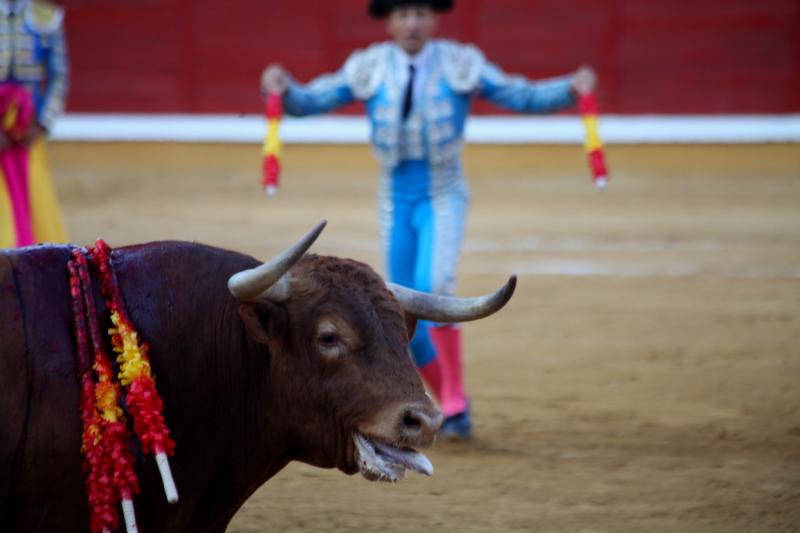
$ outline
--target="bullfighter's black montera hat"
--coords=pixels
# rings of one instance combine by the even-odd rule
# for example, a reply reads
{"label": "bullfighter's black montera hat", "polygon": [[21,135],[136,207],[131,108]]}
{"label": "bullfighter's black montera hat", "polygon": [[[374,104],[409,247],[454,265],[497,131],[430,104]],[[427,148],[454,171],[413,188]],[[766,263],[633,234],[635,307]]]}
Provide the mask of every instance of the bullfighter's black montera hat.
{"label": "bullfighter's black montera hat", "polygon": [[428,5],[434,10],[440,12],[445,12],[449,11],[453,8],[454,0],[430,0],[426,1],[418,0],[370,0],[368,10],[371,17],[376,18],[382,18],[387,16],[394,8],[405,5],[413,5],[417,4]]}

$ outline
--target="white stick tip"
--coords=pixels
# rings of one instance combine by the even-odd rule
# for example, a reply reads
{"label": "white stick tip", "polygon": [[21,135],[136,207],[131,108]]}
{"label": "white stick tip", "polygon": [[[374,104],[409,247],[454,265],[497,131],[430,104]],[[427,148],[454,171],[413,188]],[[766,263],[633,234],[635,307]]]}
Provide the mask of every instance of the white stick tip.
{"label": "white stick tip", "polygon": [[272,197],[276,196],[277,192],[277,187],[272,185],[267,185],[265,188],[266,195],[269,197]]}
{"label": "white stick tip", "polygon": [[122,505],[123,515],[127,533],[138,533],[133,503],[132,499],[122,499]]}
{"label": "white stick tip", "polygon": [[596,185],[599,189],[605,189],[606,186],[608,182],[608,180],[606,176],[599,176],[594,180]]}
{"label": "white stick tip", "polygon": [[179,499],[175,483],[171,471],[167,455],[163,452],[158,452],[155,457],[156,461],[162,481],[167,501],[172,504],[176,503]]}

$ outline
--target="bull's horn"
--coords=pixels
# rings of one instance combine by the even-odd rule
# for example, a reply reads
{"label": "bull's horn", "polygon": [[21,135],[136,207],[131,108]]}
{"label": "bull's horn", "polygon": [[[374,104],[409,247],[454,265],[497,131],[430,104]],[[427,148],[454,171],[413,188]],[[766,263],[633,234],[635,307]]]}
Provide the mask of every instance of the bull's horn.
{"label": "bull's horn", "polygon": [[254,268],[239,272],[229,278],[228,287],[232,295],[240,301],[251,301],[262,297],[277,302],[287,301],[290,296],[290,280],[287,273],[291,266],[300,259],[314,242],[325,227],[327,221],[323,220],[312,230],[298,242],[270,261]]}
{"label": "bull's horn", "polygon": [[475,320],[491,315],[502,308],[509,300],[513,294],[516,286],[516,275],[512,275],[504,286],[492,294],[479,297],[463,298],[445,296],[421,292],[388,282],[387,287],[391,290],[406,312],[421,319],[442,323],[459,322]]}

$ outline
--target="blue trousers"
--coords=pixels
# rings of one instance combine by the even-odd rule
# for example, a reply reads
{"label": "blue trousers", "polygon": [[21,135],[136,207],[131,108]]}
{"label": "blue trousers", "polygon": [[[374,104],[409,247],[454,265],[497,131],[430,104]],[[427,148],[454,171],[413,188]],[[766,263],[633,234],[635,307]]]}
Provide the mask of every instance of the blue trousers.
{"label": "blue trousers", "polygon": [[[431,194],[431,178],[427,161],[404,161],[394,168],[391,177],[391,191],[381,197],[381,222],[388,277],[391,282],[422,291],[448,295],[455,293],[456,275],[466,223],[466,217],[469,200],[468,195],[461,189],[450,192],[446,191]],[[436,352],[430,337],[431,322],[420,321],[411,343],[411,352],[418,367],[424,366],[436,358]]]}

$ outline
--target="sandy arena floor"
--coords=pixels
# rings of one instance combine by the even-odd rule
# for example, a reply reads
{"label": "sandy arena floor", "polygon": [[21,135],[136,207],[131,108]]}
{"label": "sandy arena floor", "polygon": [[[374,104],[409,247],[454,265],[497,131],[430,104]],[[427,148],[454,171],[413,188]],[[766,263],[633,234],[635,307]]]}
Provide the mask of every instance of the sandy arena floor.
{"label": "sandy arena floor", "polygon": [[[613,177],[608,191],[598,192],[590,182],[581,147],[469,147],[466,164],[473,188],[473,202],[460,274],[460,295],[473,295],[498,287],[512,271],[520,274],[519,290],[507,308],[492,318],[466,325],[466,379],[472,397],[477,438],[469,444],[439,445],[429,453],[437,471],[431,479],[413,475],[398,485],[372,484],[362,479],[294,463],[250,498],[231,524],[230,532],[303,531],[524,531],[581,533],[616,532],[800,532],[800,147],[770,146],[609,147]],[[268,258],[324,217],[330,222],[314,251],[359,258],[379,268],[374,194],[376,165],[364,147],[287,146],[284,181],[279,197],[267,200],[259,191],[259,146],[61,144],[51,145],[51,158],[73,242],[87,244],[100,235],[113,246],[162,239],[196,240]]]}

